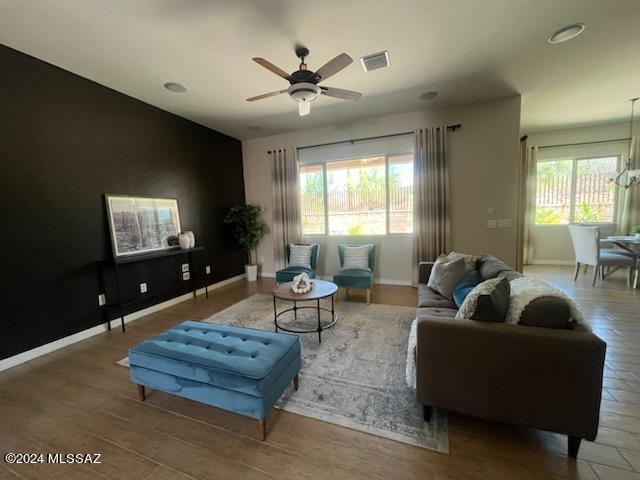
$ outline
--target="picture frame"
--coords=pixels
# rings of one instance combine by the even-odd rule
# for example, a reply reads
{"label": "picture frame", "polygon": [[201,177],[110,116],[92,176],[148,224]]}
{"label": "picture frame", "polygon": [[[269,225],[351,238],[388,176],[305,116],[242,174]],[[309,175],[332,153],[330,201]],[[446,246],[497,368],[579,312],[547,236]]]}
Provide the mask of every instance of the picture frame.
{"label": "picture frame", "polygon": [[114,258],[148,253],[179,248],[168,243],[168,237],[177,236],[182,232],[178,200],[174,198],[162,198],[109,194],[104,194],[112,248]]}

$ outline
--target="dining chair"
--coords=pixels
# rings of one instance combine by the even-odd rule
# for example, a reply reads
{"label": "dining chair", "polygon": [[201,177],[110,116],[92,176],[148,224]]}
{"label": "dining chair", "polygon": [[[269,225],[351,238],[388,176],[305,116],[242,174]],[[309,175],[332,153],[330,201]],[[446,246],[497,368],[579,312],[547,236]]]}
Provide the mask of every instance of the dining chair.
{"label": "dining chair", "polygon": [[595,226],[591,226],[569,225],[569,231],[572,239],[576,261],[576,266],[574,280],[577,280],[581,265],[585,265],[585,273],[588,266],[594,266],[593,280],[592,284],[594,287],[600,270],[604,267],[627,267],[628,271],[627,280],[627,285],[631,287],[633,277],[636,267],[636,259],[628,256],[608,251],[602,251],[600,247],[600,234],[599,227]]}

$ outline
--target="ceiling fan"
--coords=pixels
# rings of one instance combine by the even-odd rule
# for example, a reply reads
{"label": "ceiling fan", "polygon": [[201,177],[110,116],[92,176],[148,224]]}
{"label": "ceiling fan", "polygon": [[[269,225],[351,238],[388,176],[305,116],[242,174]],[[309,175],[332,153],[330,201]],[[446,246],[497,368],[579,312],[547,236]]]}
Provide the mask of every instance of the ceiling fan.
{"label": "ceiling fan", "polygon": [[290,85],[287,89],[279,90],[248,98],[247,101],[254,101],[286,93],[298,103],[300,117],[309,114],[311,103],[320,95],[325,95],[346,100],[358,100],[363,94],[349,90],[331,87],[320,86],[318,83],[325,80],[343,69],[352,63],[353,59],[344,53],[337,56],[316,71],[308,70],[305,59],[309,54],[309,50],[304,47],[298,47],[295,52],[297,57],[301,60],[298,71],[289,74],[261,57],[252,58],[255,62],[288,81]]}

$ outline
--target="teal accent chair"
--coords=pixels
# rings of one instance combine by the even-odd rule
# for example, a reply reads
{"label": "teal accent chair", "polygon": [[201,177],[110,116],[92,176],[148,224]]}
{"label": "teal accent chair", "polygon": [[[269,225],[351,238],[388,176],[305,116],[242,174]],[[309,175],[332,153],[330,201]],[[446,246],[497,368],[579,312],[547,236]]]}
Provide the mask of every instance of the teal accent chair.
{"label": "teal accent chair", "polygon": [[[288,266],[284,269],[276,272],[276,282],[279,284],[293,281],[294,277],[302,273],[307,273],[310,278],[315,278],[319,254],[320,246],[319,244],[311,244],[312,249],[311,252],[311,257],[310,261],[311,269],[295,266]],[[288,265],[290,254],[290,246],[288,243],[285,247],[285,257]],[[301,245],[309,245],[307,244],[298,244]]]}
{"label": "teal accent chair", "polygon": [[[338,251],[341,268],[341,271],[333,277],[333,282],[339,287],[346,288],[346,297],[348,298],[350,288],[366,289],[367,304],[370,304],[370,291],[373,286],[375,253],[375,245],[369,245],[369,270],[361,269],[344,269],[344,255],[345,245],[338,245]],[[351,246],[362,246],[360,245],[348,245]]]}

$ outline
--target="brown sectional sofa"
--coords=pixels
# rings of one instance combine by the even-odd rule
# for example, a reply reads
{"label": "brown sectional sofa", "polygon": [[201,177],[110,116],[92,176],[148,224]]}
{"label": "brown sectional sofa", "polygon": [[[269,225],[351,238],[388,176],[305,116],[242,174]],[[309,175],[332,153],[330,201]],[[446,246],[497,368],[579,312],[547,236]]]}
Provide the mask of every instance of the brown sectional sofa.
{"label": "brown sectional sofa", "polygon": [[[417,318],[416,380],[417,399],[424,407],[425,420],[430,421],[432,407],[511,424],[556,432],[568,435],[568,453],[572,458],[577,455],[581,439],[594,440],[597,434],[606,344],[593,333],[582,330],[569,330],[480,321],[454,319],[458,307],[426,286],[433,263],[420,263],[419,303]],[[478,269],[485,280],[499,275],[511,277],[521,276],[495,257],[485,256],[478,261]],[[538,310],[538,315],[553,315],[544,306]]]}

